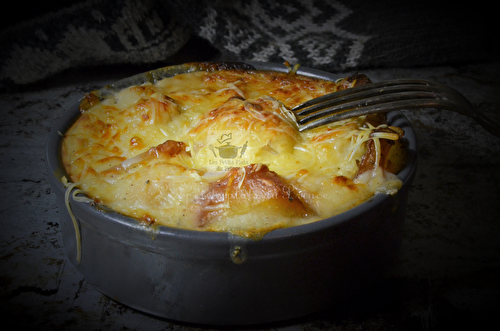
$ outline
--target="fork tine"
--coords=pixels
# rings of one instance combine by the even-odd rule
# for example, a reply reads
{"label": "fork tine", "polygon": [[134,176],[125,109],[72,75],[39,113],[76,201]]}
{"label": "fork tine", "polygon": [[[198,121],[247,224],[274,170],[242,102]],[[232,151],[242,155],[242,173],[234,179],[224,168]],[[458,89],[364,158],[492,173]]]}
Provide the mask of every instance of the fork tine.
{"label": "fork tine", "polygon": [[398,80],[394,80],[368,84],[347,89],[335,92],[310,100],[299,105],[292,109],[295,114],[301,116],[329,106],[359,100],[363,100],[369,97],[396,93],[408,91],[426,91],[435,94],[431,96],[438,96],[437,93],[442,91],[443,87],[436,84],[436,83],[419,80],[402,79]]}
{"label": "fork tine", "polygon": [[445,85],[435,82],[416,79],[397,79],[372,83],[332,93],[306,102],[292,109],[301,131],[351,117],[355,117],[372,113],[384,113],[395,110],[422,108],[441,108],[456,111],[465,115],[474,116],[470,111],[472,105],[459,92]]}
{"label": "fork tine", "polygon": [[295,113],[298,123],[304,123],[319,117],[340,112],[347,110],[387,103],[393,101],[413,100],[424,99],[440,99],[438,95],[434,92],[422,91],[408,91],[408,89],[401,89],[399,87],[390,91],[384,90],[382,94],[380,91],[364,91],[372,93],[362,93],[358,94],[353,98],[344,97],[340,99],[330,99],[322,103],[318,103],[310,106]]}
{"label": "fork tine", "polygon": [[385,113],[398,110],[433,108],[449,110],[471,117],[492,134],[500,137],[500,123],[488,117],[476,108],[458,91],[446,85],[436,82],[418,79],[395,79],[355,87],[332,93],[310,100],[291,109],[295,116],[299,131],[303,131],[344,119],[375,113]]}
{"label": "fork tine", "polygon": [[451,101],[442,99],[427,98],[425,99],[408,99],[374,104],[366,106],[357,107],[351,107],[331,113],[326,112],[325,116],[312,118],[308,116],[297,120],[299,131],[304,131],[327,124],[349,118],[375,113],[385,113],[398,110],[426,108],[438,108],[452,110],[456,110],[457,105]]}
{"label": "fork tine", "polygon": [[324,95],[305,102],[291,109],[297,114],[305,114],[315,110],[311,107],[321,104],[334,104],[347,101],[361,99],[373,95],[378,95],[382,93],[400,92],[409,89],[407,88],[429,90],[430,87],[442,87],[443,85],[433,82],[415,79],[393,79],[395,80],[390,80],[372,83],[343,90]]}

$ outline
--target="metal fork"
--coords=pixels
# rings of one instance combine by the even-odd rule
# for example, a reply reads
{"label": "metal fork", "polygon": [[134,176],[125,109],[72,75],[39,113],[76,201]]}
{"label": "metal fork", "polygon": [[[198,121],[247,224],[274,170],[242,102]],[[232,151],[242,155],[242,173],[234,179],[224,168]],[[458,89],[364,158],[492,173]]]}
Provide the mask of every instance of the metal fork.
{"label": "metal fork", "polygon": [[348,118],[375,113],[385,113],[396,110],[402,110],[432,108],[450,110],[471,117],[492,134],[500,137],[500,125],[473,106],[461,93],[441,83],[418,79],[393,79],[359,86],[324,95],[305,102],[291,109],[295,116],[300,132],[330,123]]}

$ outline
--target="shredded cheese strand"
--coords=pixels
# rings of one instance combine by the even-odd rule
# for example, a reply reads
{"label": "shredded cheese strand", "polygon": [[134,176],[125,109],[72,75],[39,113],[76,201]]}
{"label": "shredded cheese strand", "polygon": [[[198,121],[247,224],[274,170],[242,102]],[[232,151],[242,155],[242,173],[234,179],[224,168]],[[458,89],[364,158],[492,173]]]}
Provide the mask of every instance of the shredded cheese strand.
{"label": "shredded cheese strand", "polygon": [[76,258],[78,263],[80,263],[82,254],[81,243],[81,235],[78,221],[75,216],[72,210],[70,203],[70,195],[75,201],[80,202],[90,203],[94,202],[94,200],[85,196],[79,196],[79,194],[85,194],[84,191],[76,187],[77,183],[73,183],[68,181],[66,177],[63,176],[61,179],[63,184],[66,188],[65,195],[65,204],[71,218],[75,231],[76,240],[77,248],[77,254]]}
{"label": "shredded cheese strand", "polygon": [[70,195],[75,188],[76,184],[75,183],[71,183],[67,181],[66,177],[62,178],[63,183],[66,188],[65,195],[65,204],[72,221],[74,227],[76,239],[76,246],[77,252],[76,259],[79,264],[81,260],[81,236],[79,226],[79,224],[72,210],[70,203]]}

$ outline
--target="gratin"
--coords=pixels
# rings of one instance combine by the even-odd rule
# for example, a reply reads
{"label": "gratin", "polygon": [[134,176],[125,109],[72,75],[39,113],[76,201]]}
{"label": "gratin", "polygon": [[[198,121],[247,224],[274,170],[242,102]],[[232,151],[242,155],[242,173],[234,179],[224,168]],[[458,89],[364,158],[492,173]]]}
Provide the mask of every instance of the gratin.
{"label": "gratin", "polygon": [[293,71],[283,72],[230,69],[215,71],[198,71],[179,74],[152,83],[130,86],[115,93],[103,95],[97,91],[87,94],[80,102],[80,116],[64,135],[62,147],[62,161],[68,175],[68,189],[76,188],[95,204],[134,218],[141,222],[193,230],[227,232],[246,237],[257,238],[272,230],[317,221],[343,212],[360,204],[376,194],[395,194],[402,184],[397,175],[406,160],[403,130],[390,125],[383,114],[363,116],[337,122],[304,132],[298,131],[291,108],[312,98],[358,85],[371,83],[367,76],[357,74],[334,82],[297,74]]}

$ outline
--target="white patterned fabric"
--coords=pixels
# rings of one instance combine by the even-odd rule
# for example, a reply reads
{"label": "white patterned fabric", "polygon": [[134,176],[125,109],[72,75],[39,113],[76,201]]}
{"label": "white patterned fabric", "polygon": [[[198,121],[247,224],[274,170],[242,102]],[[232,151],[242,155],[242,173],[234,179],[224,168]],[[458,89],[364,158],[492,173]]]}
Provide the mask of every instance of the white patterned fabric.
{"label": "white patterned fabric", "polygon": [[408,2],[397,0],[366,1],[358,0],[276,0],[214,1],[192,0],[110,0],[104,1],[82,0],[61,6],[3,28],[0,34],[0,83],[4,86],[15,84],[24,85],[40,81],[68,69],[116,65],[167,65],[189,59],[245,60],[283,62],[337,72],[361,70],[367,68],[449,65],[494,59],[496,55],[491,42],[486,42],[487,22],[473,10],[462,11],[452,7],[438,6],[436,1],[422,1]]}

